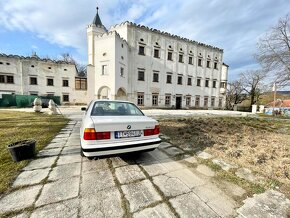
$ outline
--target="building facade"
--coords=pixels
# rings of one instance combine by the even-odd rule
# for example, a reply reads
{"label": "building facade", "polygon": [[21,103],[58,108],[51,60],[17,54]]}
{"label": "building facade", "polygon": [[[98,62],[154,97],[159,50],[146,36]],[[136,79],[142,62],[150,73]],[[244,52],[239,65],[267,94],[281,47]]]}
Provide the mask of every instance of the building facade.
{"label": "building facade", "polygon": [[48,96],[60,96],[60,100],[62,104],[69,104],[86,103],[87,89],[86,78],[77,77],[77,72],[75,64],[62,61],[54,61],[50,59],[42,59],[33,54],[31,57],[25,57],[21,56],[0,54],[0,94],[14,94],[25,95]]}
{"label": "building facade", "polygon": [[142,107],[175,108],[224,108],[225,104],[225,100],[226,86],[228,74],[228,66],[223,63],[223,50],[219,48],[194,41],[144,26],[139,25],[129,22],[125,22],[111,27],[109,31],[104,27],[97,13],[92,24],[87,27],[88,51],[88,66],[87,70],[88,84],[88,99],[121,99],[131,101]]}

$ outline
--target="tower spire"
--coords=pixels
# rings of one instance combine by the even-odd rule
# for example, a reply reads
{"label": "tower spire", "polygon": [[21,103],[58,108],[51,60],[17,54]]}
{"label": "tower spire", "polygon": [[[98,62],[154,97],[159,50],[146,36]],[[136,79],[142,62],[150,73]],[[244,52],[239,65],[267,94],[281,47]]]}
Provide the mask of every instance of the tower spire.
{"label": "tower spire", "polygon": [[93,21],[93,25],[94,24],[97,26],[103,27],[103,25],[100,18],[98,13],[99,7],[95,8],[97,9],[97,12]]}

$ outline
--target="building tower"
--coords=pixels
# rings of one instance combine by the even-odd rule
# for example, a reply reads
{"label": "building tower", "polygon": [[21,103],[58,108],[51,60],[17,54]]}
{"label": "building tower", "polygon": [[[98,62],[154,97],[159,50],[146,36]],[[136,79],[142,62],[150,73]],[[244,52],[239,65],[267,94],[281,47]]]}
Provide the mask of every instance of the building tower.
{"label": "building tower", "polygon": [[94,55],[94,50],[95,44],[94,40],[95,36],[100,35],[104,33],[107,33],[107,29],[105,27],[102,23],[98,13],[98,9],[99,9],[97,6],[97,12],[95,16],[92,24],[88,25],[87,30],[88,51],[88,64],[90,65],[94,65],[94,60],[95,62]]}

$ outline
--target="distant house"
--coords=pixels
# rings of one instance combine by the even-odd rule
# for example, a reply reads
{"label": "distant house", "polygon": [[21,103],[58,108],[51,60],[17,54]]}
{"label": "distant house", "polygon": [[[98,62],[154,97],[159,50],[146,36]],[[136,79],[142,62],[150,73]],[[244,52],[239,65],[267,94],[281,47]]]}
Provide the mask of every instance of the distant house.
{"label": "distant house", "polygon": [[276,111],[288,116],[290,116],[290,100],[282,100],[278,99],[278,100],[271,102],[266,105],[265,106],[265,113],[267,114],[271,114],[269,115],[273,114],[273,111]]}

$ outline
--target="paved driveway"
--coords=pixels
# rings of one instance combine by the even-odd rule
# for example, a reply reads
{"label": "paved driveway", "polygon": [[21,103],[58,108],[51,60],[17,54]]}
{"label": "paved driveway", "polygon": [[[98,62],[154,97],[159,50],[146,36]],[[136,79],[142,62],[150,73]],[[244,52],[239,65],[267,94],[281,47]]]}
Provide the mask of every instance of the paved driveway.
{"label": "paved driveway", "polygon": [[30,162],[23,170],[13,183],[14,191],[0,199],[0,214],[20,215],[16,217],[105,217],[237,217],[236,209],[241,206],[234,200],[240,198],[245,192],[242,188],[224,181],[216,182],[214,178],[214,172],[204,165],[198,163],[195,157],[186,155],[183,151],[165,142],[156,151],[139,154],[111,157],[93,160],[81,157],[79,143],[80,112],[66,110],[65,114],[73,119],[52,141],[47,147],[38,154],[38,158]]}

